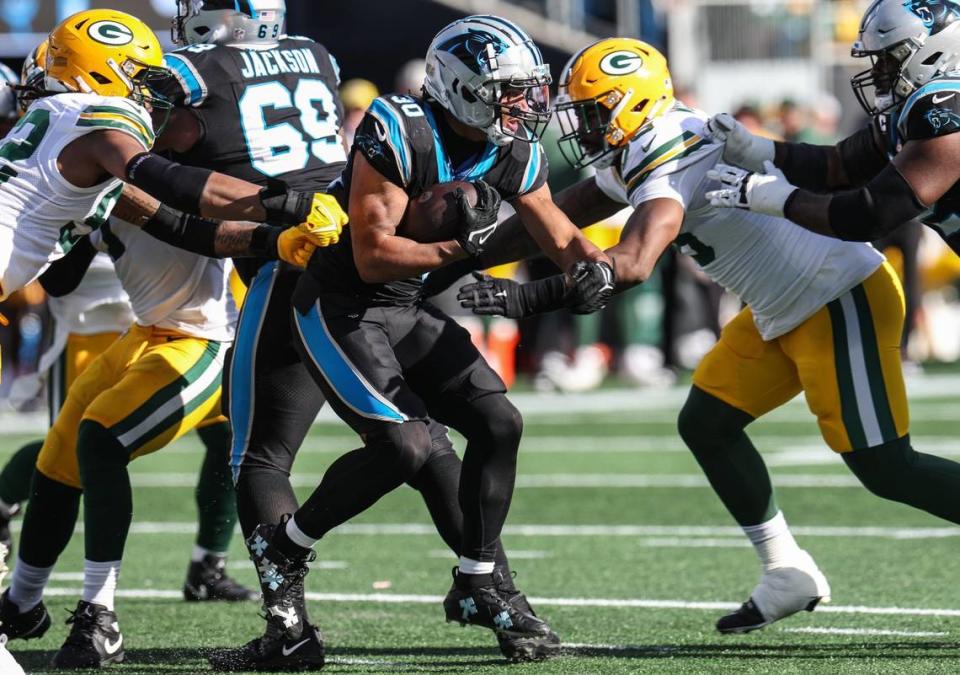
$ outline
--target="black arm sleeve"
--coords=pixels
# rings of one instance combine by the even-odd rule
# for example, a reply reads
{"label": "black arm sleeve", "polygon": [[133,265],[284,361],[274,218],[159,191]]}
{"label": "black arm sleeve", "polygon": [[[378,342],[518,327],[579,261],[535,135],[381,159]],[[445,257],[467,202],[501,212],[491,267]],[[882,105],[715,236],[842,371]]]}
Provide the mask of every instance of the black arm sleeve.
{"label": "black arm sleeve", "polygon": [[143,190],[161,202],[188,213],[199,213],[201,200],[206,183],[213,172],[207,169],[182,165],[149,152],[144,152],[133,157],[128,163],[126,169],[127,182]]}
{"label": "black arm sleeve", "polygon": [[872,123],[837,144],[837,148],[844,171],[852,187],[862,186],[880,173],[889,162],[888,157],[878,144],[877,131]]}
{"label": "black arm sleeve", "polygon": [[829,154],[832,150],[832,146],[822,146],[803,143],[776,143],[782,149],[783,157],[778,166],[791,183],[804,189],[817,192],[821,192],[827,190],[828,164]]}
{"label": "black arm sleeve", "polygon": [[[141,228],[153,237],[170,245],[200,255],[213,258],[225,257],[217,254],[216,249],[218,231],[221,226],[220,222],[176,211],[165,205],[161,205],[157,212]],[[283,229],[266,225],[259,225],[253,231],[247,256],[277,259],[277,240]]]}
{"label": "black arm sleeve", "polygon": [[97,251],[88,237],[81,237],[65,256],[53,262],[39,278],[39,282],[47,294],[54,297],[61,297],[74,291],[83,279]]}
{"label": "black arm sleeve", "polygon": [[923,213],[927,207],[921,203],[910,186],[893,164],[889,164],[862,188],[838,193],[833,196],[829,204],[829,225],[839,238],[850,241],[870,242],[885,236],[901,225]]}

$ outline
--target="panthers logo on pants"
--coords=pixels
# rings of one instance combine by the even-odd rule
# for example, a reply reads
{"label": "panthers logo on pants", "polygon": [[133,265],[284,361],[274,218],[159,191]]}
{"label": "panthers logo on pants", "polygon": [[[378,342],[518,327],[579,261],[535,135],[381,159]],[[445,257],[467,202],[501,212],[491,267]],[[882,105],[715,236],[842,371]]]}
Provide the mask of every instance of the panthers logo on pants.
{"label": "panthers logo on pants", "polygon": [[757,418],[804,392],[810,410],[816,415],[823,437],[834,451],[845,452],[878,446],[908,434],[909,416],[899,348],[905,312],[902,287],[889,264],[885,263],[866,280],[819,310],[794,330],[765,343],[757,331],[749,308],[743,310],[723,329],[720,341],[705,357],[694,373],[693,382],[698,388]]}
{"label": "panthers logo on pants", "polygon": [[82,420],[91,420],[103,425],[126,448],[131,459],[158,450],[195,427],[225,421],[220,411],[221,379],[225,346],[219,342],[192,337],[173,331],[134,325],[86,368],[69,389],[66,399],[54,424],[47,436],[37,461],[37,469],[49,478],[73,487],[81,488],[76,450],[78,428]]}

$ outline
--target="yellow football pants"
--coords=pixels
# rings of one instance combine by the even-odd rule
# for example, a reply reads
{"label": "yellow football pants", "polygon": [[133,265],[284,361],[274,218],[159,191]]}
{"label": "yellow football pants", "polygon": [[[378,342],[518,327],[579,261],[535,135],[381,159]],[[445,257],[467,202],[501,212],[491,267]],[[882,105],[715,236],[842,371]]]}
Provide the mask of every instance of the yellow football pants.
{"label": "yellow football pants", "polygon": [[62,353],[50,369],[47,383],[48,405],[51,427],[53,425],[66,397],[68,390],[79,375],[101,354],[106,351],[121,335],[115,331],[88,335],[70,334]]}
{"label": "yellow football pants", "polygon": [[905,309],[902,289],[893,269],[886,262],[858,286],[829,303],[789,333],[767,342],[762,340],[747,307],[723,329],[720,340],[697,367],[692,382],[702,390],[756,418],[776,408],[803,391],[811,412],[816,416],[825,441],[834,451],[845,452],[880,445],[908,434],[909,414],[901,365],[900,344]]}
{"label": "yellow football pants", "polygon": [[159,449],[198,426],[224,421],[220,409],[220,387],[225,346],[218,342],[188,336],[172,331],[134,325],[81,373],[70,388],[62,408],[46,438],[37,461],[37,469],[49,478],[76,488],[81,487],[76,449],[78,429],[82,420],[95,421],[110,431],[127,450],[132,459]]}

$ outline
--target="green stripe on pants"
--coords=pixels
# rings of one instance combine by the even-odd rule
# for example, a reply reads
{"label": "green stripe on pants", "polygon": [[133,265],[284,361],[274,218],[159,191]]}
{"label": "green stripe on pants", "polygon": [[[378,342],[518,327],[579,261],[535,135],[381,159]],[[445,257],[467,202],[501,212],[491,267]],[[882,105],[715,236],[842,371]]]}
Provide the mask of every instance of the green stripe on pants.
{"label": "green stripe on pants", "polygon": [[836,374],[841,404],[841,416],[850,441],[853,448],[859,448],[866,447],[866,437],[858,408],[850,360],[847,334],[842,307],[839,299],[827,304],[832,326]]}
{"label": "green stripe on pants", "polygon": [[875,330],[867,296],[862,284],[854,288],[851,293],[855,303],[860,330],[864,356],[871,394],[876,415],[884,443],[897,439],[897,433],[885,386]]}

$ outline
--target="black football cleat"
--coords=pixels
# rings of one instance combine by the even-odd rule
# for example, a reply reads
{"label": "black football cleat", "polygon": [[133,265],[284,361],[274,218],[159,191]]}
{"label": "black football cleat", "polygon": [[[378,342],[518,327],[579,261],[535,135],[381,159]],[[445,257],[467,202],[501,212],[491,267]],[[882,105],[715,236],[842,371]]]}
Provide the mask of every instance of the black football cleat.
{"label": "black football cleat", "polygon": [[258,593],[244,586],[226,574],[226,557],[207,554],[201,561],[191,562],[188,569],[186,580],[183,587],[184,600],[192,602],[213,601],[224,601],[231,602],[254,601],[259,599]]}
{"label": "black football cleat", "polygon": [[307,623],[295,634],[290,631],[278,632],[269,628],[266,634],[249,642],[240,648],[216,650],[208,658],[211,667],[218,671],[286,672],[293,671],[313,671],[322,669],[325,663],[325,655],[323,639],[318,627]]}
{"label": "black football cleat", "polygon": [[8,563],[13,551],[13,541],[10,529],[10,523],[15,516],[20,513],[20,508],[19,504],[15,504],[8,506],[0,504],[0,544],[6,548],[2,558],[2,563]]}
{"label": "black football cleat", "polygon": [[57,669],[79,669],[98,668],[111,664],[123,662],[125,655],[122,636],[120,632],[116,614],[101,605],[80,600],[67,622],[73,626],[63,645],[54,657],[52,665]]}
{"label": "black football cleat", "polygon": [[546,623],[535,615],[523,595],[514,589],[512,593],[500,589],[493,575],[460,575],[456,566],[453,570],[454,584],[443,602],[446,620],[458,622],[462,625],[475,625],[491,629],[496,633],[501,650],[507,658],[515,661],[544,659],[559,652],[561,644],[559,638]]}
{"label": "black football cleat", "polygon": [[21,613],[18,606],[9,598],[9,588],[0,595],[0,634],[6,635],[10,639],[21,639],[28,640],[42,637],[47,631],[51,624],[51,618],[43,602],[26,612]]}
{"label": "black football cleat", "polygon": [[325,662],[323,641],[319,629],[308,622],[304,596],[304,578],[309,571],[308,563],[316,557],[314,551],[305,551],[302,556],[289,557],[272,544],[275,533],[285,526],[289,516],[284,516],[279,525],[258,525],[246,542],[250,556],[258,572],[263,602],[262,606],[267,625],[264,635],[237,649],[218,650],[209,657],[210,664],[217,670],[277,671],[282,670],[320,670]]}
{"label": "black football cleat", "polygon": [[[538,640],[531,641],[524,636],[501,632],[497,632],[496,636],[501,653],[508,659],[515,662],[520,661],[540,660],[558,655],[561,648],[559,637],[555,642]],[[499,569],[494,570],[494,581],[502,598],[519,612],[538,617],[525,595],[514,586],[512,576],[509,572],[505,573]]]}

